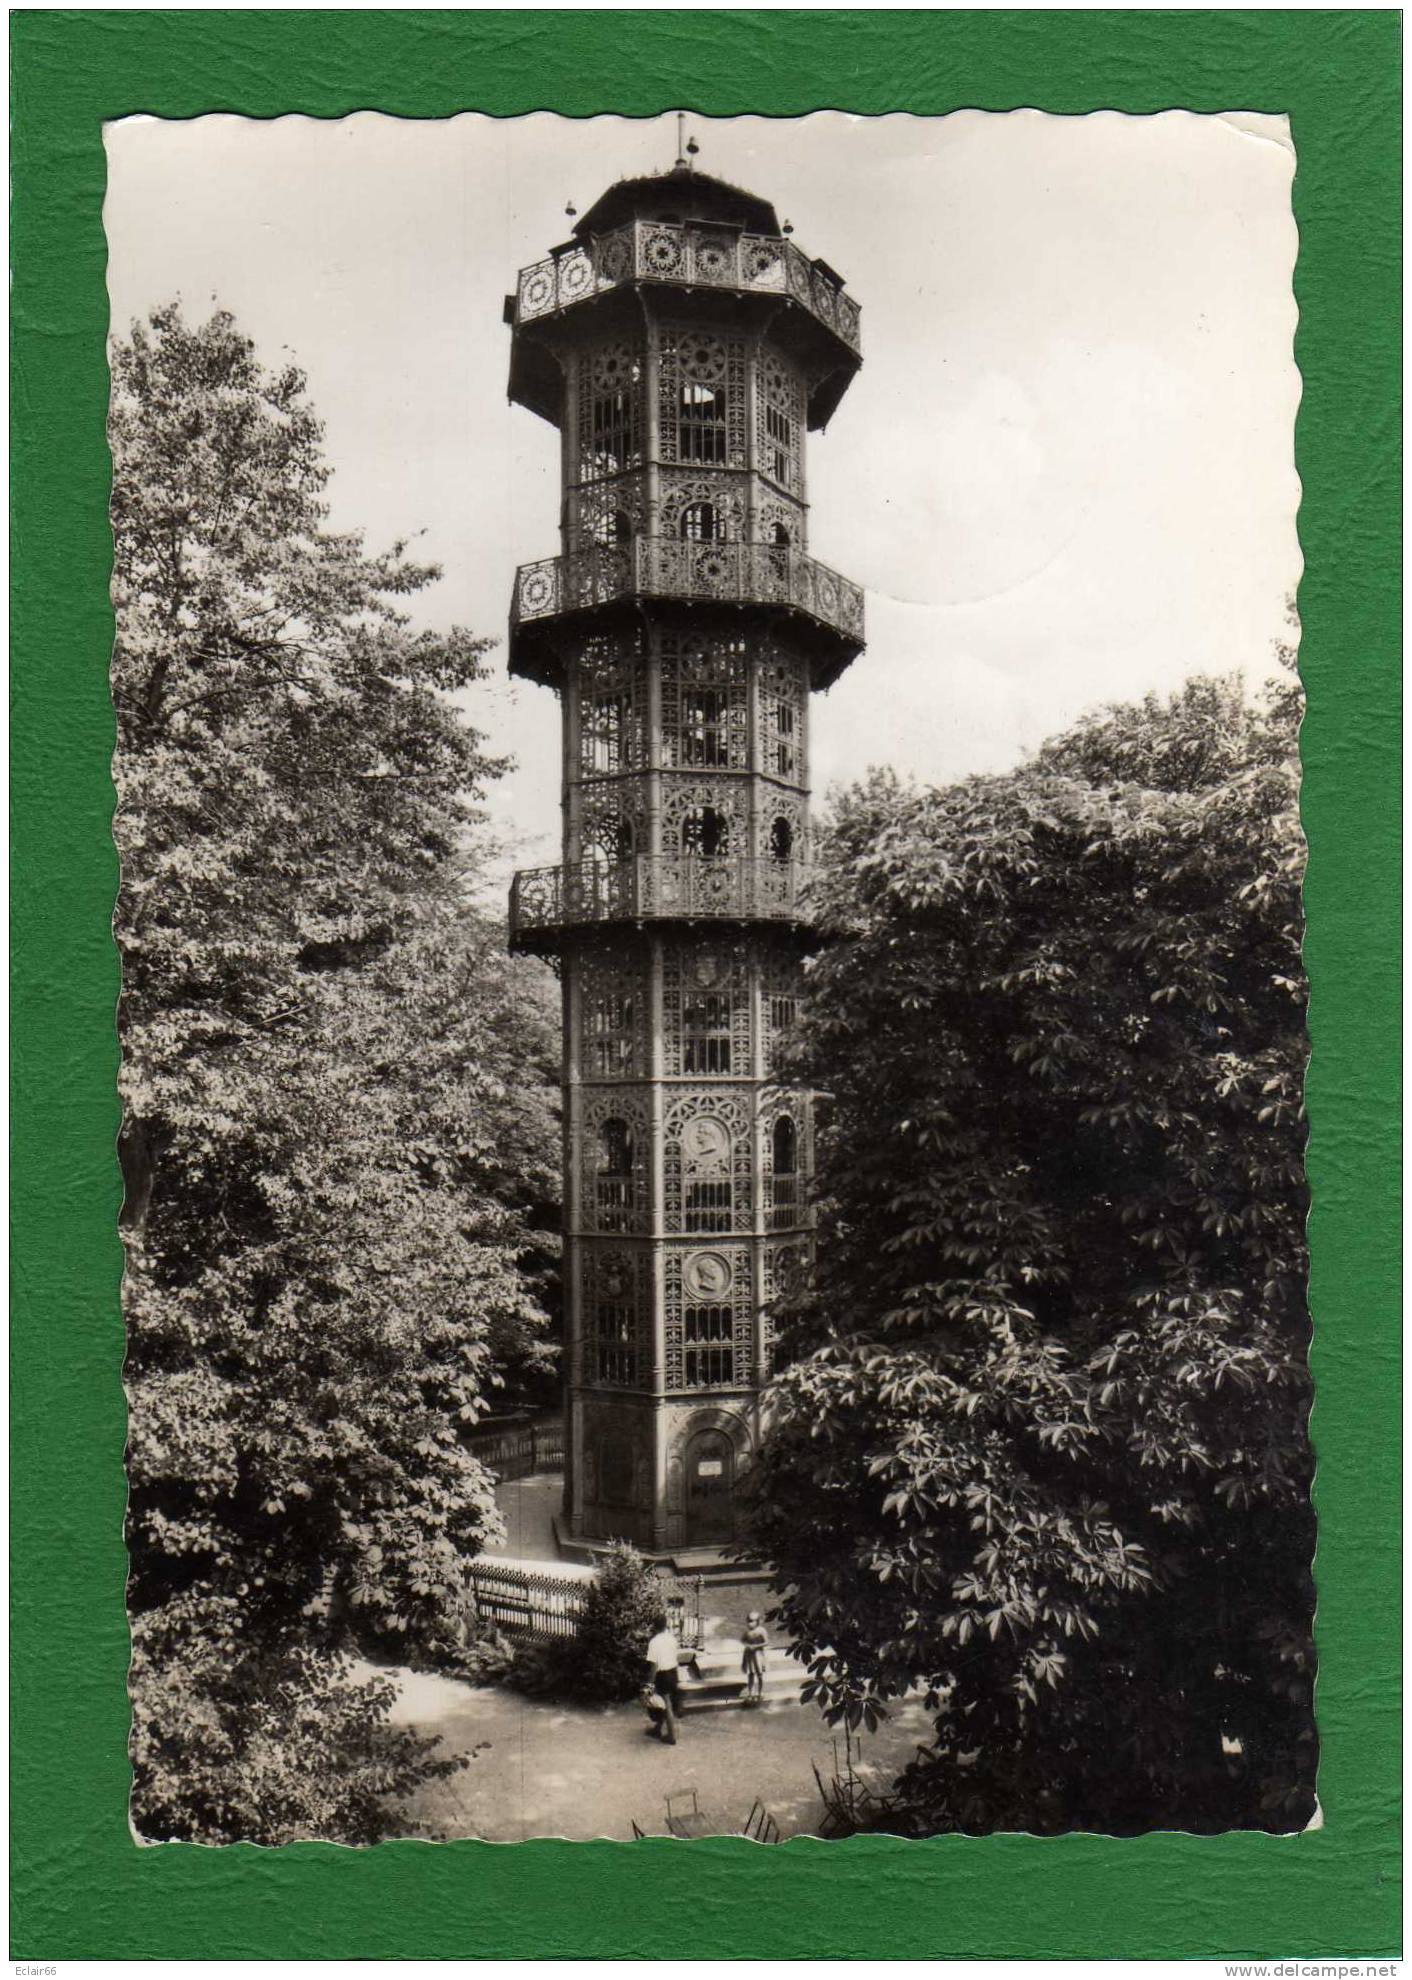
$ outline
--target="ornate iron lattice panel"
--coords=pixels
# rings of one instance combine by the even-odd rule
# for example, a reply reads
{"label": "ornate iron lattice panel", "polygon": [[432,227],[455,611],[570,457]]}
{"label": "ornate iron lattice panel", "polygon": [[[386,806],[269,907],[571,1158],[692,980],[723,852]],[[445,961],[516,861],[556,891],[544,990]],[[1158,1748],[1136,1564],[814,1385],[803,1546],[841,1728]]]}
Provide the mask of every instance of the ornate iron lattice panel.
{"label": "ornate iron lattice panel", "polygon": [[565,556],[541,560],[518,568],[512,603],[512,623],[517,626],[594,606],[637,593],[653,596],[787,604],[860,643],[864,632],[864,599],[862,589],[799,551],[755,543],[696,542],[644,536],[625,549],[596,547]]}
{"label": "ornate iron lattice panel", "polygon": [[803,1227],[808,1223],[810,1179],[812,1175],[812,1106],[809,1094],[797,1088],[771,1088],[762,1096],[759,1117],[765,1221],[769,1230],[792,1231]]}
{"label": "ornate iron lattice panel", "polygon": [[759,471],[780,487],[794,494],[803,494],[803,461],[802,438],[806,413],[805,385],[795,367],[766,345],[757,354],[755,371],[757,416],[756,433],[756,464]]}
{"label": "ornate iron lattice panel", "polygon": [[856,350],[860,344],[859,305],[792,242],[771,235],[743,234],[737,237],[708,226],[637,221],[594,240],[590,251],[577,244],[519,271],[515,318],[519,324],[566,309],[601,291],[633,280],[699,284],[775,294],[786,293]]}
{"label": "ornate iron lattice panel", "polygon": [[747,698],[748,642],[742,637],[716,633],[659,633],[657,645],[661,672],[662,761],[669,769],[747,769],[749,762]]}
{"label": "ornate iron lattice panel", "polygon": [[710,858],[681,855],[669,857],[643,857],[614,863],[591,859],[517,873],[511,894],[511,934],[515,942],[526,942],[537,933],[590,924],[624,923],[659,917],[804,923],[812,919],[810,866],[739,857]]}
{"label": "ornate iron lattice panel", "polygon": [[568,503],[567,549],[573,552],[596,548],[622,553],[624,577],[630,572],[632,541],[644,533],[645,497],[641,472],[627,472],[606,480],[592,482],[571,492]]}
{"label": "ornate iron lattice panel", "polygon": [[648,1116],[645,1095],[628,1087],[583,1089],[580,1113],[580,1223],[583,1230],[610,1234],[644,1232],[647,1224]]}
{"label": "ornate iron lattice panel", "polygon": [[783,1053],[792,1039],[798,1021],[803,987],[802,969],[794,957],[773,957],[763,965],[761,995],[764,1036],[764,1060],[767,1073],[772,1072],[779,1066]]}
{"label": "ornate iron lattice panel", "polygon": [[754,1322],[749,1247],[726,1244],[699,1248],[671,1247],[665,1256],[664,1386],[671,1390],[699,1390],[749,1386],[753,1381]]}
{"label": "ornate iron lattice panel", "polygon": [[661,469],[657,532],[660,537],[704,541],[739,541],[745,537],[746,504],[739,479],[729,475],[700,474],[677,468]]}
{"label": "ornate iron lattice panel", "polygon": [[774,643],[760,654],[758,700],[760,728],[758,763],[764,773],[779,780],[807,787],[808,678],[804,661]]}
{"label": "ornate iron lattice panel", "polygon": [[662,779],[662,844],[668,856],[682,855],[712,862],[748,858],[748,797],[744,778],[669,772]]}
{"label": "ornate iron lattice panel", "polygon": [[650,1386],[653,1360],[650,1309],[650,1259],[646,1250],[586,1243],[580,1247],[582,1300],[580,1329],[583,1379],[590,1386],[640,1388]]}
{"label": "ornate iron lattice panel", "polygon": [[640,778],[628,777],[610,781],[585,783],[577,787],[572,798],[584,858],[612,866],[628,863],[646,846],[645,792]]}
{"label": "ornate iron lattice panel", "polygon": [[807,1273],[812,1240],[805,1234],[788,1242],[765,1245],[763,1255],[763,1306],[760,1317],[761,1356],[768,1367],[773,1363],[778,1331],[776,1309],[780,1302],[793,1298],[799,1291]]}
{"label": "ornate iron lattice panel", "polygon": [[665,1228],[672,1233],[717,1234],[752,1228],[753,1128],[749,1103],[741,1092],[701,1087],[683,1094],[666,1109],[664,1127]]}
{"label": "ornate iron lattice panel", "polygon": [[764,545],[798,551],[807,547],[807,511],[801,502],[767,499],[756,504],[754,539]]}
{"label": "ornate iron lattice panel", "polygon": [[754,849],[760,860],[787,864],[792,861],[808,861],[808,809],[804,793],[767,786],[762,791],[757,813],[758,846]]}
{"label": "ornate iron lattice panel", "polygon": [[[746,399],[747,347],[744,341],[687,324],[673,323],[661,327],[658,357],[659,448],[662,461],[737,468],[747,467]],[[660,236],[663,254],[674,250],[665,229]]]}
{"label": "ornate iron lattice panel", "polygon": [[589,482],[620,474],[642,463],[645,432],[645,363],[642,345],[615,339],[579,352],[576,364],[578,424],[578,482]]}
{"label": "ornate iron lattice panel", "polygon": [[668,945],[663,958],[663,1012],[664,1070],[668,1076],[748,1076],[751,1070],[751,970],[745,944]]}
{"label": "ornate iron lattice panel", "polygon": [[578,696],[580,777],[588,778],[641,769],[645,764],[646,681],[641,634],[637,633],[620,636],[594,635],[584,642],[575,671],[575,690]]}
{"label": "ornate iron lattice panel", "polygon": [[589,955],[573,964],[573,985],[579,1021],[580,1075],[584,1080],[610,1080],[648,1076],[648,986],[645,968]]}

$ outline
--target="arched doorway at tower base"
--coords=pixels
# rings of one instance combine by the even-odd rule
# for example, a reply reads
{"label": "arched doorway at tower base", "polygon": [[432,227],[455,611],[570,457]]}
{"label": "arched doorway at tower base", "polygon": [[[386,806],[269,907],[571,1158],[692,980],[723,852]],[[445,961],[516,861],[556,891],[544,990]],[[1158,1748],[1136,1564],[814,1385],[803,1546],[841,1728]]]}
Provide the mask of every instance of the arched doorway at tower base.
{"label": "arched doorway at tower base", "polygon": [[752,1441],[749,1425],[734,1411],[717,1407],[694,1412],[673,1441],[668,1467],[668,1524],[672,1544],[688,1548],[727,1548],[736,1537],[737,1491],[749,1457]]}

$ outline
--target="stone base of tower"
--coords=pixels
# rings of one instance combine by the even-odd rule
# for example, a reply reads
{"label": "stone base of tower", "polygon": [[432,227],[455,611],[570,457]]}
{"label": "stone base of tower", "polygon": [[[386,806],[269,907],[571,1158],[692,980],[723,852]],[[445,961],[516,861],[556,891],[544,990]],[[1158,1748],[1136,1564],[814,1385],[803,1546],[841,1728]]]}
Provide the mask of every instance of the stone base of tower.
{"label": "stone base of tower", "polygon": [[689,1554],[728,1560],[737,1542],[738,1488],[751,1461],[759,1432],[759,1396],[754,1390],[662,1399],[584,1390],[569,1398],[571,1472],[560,1541],[568,1550],[601,1548],[615,1540],[628,1541],[646,1555],[679,1559]]}

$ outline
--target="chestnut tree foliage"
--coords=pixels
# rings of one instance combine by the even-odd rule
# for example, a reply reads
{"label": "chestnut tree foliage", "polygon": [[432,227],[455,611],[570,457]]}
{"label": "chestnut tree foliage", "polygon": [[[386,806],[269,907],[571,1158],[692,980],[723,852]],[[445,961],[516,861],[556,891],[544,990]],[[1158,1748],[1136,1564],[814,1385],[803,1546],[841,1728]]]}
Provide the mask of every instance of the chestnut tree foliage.
{"label": "chestnut tree foliage", "polygon": [[498,1529],[490,1478],[461,1442],[506,1368],[543,1358],[542,1277],[556,1166],[550,1011],[529,970],[504,956],[502,930],[467,904],[476,866],[477,796],[502,769],[447,696],[479,678],[484,642],[413,629],[405,606],[437,573],[396,547],[380,556],[328,526],[320,427],[297,369],[266,370],[227,314],[193,328],[174,307],[157,311],[112,352],[114,586],[123,1075],[135,1817],[143,1834],[206,1840],[369,1839],[429,1765],[426,1744],[387,1727],[388,1685],[353,1679],[350,1652],[433,1657],[452,1631],[462,1559]]}
{"label": "chestnut tree foliage", "polygon": [[834,1718],[871,1722],[911,1686],[928,1693],[935,1737],[903,1777],[888,1827],[932,1831],[1298,1827],[1312,1814],[1313,1739],[1303,1086],[1306,1053],[1297,790],[1298,687],[1291,673],[1252,700],[1235,680],[1195,680],[1170,702],[1113,708],[1081,724],[1020,770],[934,791],[876,775],[837,804],[824,906],[841,933],[814,965],[800,1070],[830,1095],[821,1127],[818,1271],[786,1320],[773,1423],[755,1479],[752,1546],[775,1565],[783,1622],[813,1666],[814,1694]]}

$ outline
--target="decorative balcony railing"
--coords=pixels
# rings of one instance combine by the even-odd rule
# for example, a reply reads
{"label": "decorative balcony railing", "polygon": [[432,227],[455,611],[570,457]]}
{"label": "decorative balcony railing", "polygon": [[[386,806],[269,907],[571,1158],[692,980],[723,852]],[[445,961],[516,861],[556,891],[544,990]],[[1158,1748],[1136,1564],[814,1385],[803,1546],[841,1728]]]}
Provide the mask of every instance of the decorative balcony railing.
{"label": "decorative balcony railing", "polygon": [[808,891],[814,868],[806,863],[759,858],[668,856],[641,856],[613,864],[594,860],[522,871],[515,875],[511,891],[510,930],[511,942],[574,925],[658,918],[756,919],[800,921],[810,919]]}
{"label": "decorative balcony railing", "polygon": [[633,281],[670,283],[790,296],[856,352],[860,347],[860,310],[838,281],[787,240],[766,235],[740,234],[697,226],[638,220],[583,245],[577,243],[519,272],[514,319],[518,325],[561,311],[600,293]]}
{"label": "decorative balcony railing", "polygon": [[864,634],[864,596],[862,588],[800,552],[771,545],[718,541],[696,542],[664,537],[639,537],[622,545],[599,546],[522,566],[517,570],[511,614],[511,627],[627,597],[646,596],[784,604],[800,610],[861,646]]}

